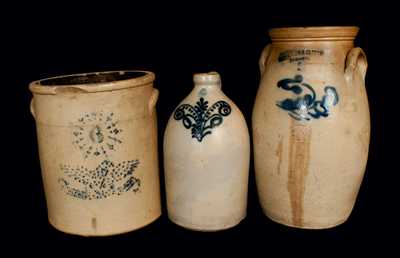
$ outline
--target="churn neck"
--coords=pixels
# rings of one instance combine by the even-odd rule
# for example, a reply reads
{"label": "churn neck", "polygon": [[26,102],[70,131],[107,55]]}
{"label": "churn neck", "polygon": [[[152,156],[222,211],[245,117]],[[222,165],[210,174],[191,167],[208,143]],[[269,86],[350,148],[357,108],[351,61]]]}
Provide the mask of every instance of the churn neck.
{"label": "churn neck", "polygon": [[200,88],[217,89],[221,89],[221,82],[220,75],[216,72],[209,72],[207,73],[200,73],[194,74],[193,79],[195,88]]}

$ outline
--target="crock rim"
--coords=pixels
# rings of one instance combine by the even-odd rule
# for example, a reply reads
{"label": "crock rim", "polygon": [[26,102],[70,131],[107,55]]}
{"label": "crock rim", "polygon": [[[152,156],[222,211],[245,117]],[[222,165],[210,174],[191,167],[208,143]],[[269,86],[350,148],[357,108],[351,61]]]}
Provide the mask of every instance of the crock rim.
{"label": "crock rim", "polygon": [[[154,81],[155,77],[154,73],[150,71],[140,70],[110,70],[106,71],[91,72],[81,73],[77,73],[55,76],[50,77],[37,80],[30,83],[29,86],[30,91],[36,94],[55,95],[59,89],[72,88],[85,92],[90,93],[123,89],[142,86],[150,84]],[[80,83],[45,85],[41,83],[45,82],[45,81],[71,77],[76,77],[92,75],[109,74],[113,73],[124,74],[129,72],[138,73],[143,73],[143,75],[136,77],[129,78],[110,81],[104,82],[94,82],[86,83],[78,84]]]}

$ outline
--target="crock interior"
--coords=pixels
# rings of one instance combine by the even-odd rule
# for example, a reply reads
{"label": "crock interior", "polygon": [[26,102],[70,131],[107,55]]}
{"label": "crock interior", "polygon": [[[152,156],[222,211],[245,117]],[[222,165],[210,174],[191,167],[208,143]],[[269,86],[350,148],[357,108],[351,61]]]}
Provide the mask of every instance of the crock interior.
{"label": "crock interior", "polygon": [[47,86],[60,86],[86,84],[91,84],[104,83],[124,80],[137,78],[146,75],[146,72],[138,71],[115,71],[111,72],[103,72],[82,74],[70,75],[51,78],[45,79],[40,81],[38,85]]}

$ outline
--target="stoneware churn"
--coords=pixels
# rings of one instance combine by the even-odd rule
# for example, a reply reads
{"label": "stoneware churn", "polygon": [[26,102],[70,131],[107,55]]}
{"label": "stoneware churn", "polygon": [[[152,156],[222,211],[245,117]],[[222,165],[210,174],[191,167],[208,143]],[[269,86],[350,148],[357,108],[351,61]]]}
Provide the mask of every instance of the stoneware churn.
{"label": "stoneware churn", "polygon": [[214,231],[226,229],[237,225],[246,215],[250,147],[249,146],[249,132],[244,118],[240,110],[221,90],[221,82],[219,74],[215,72],[195,74],[194,79],[195,86],[192,91],[179,105],[171,116],[167,125],[164,138],[164,158],[168,216],[174,223],[189,229],[203,231]]}
{"label": "stoneware churn", "polygon": [[32,82],[29,87],[34,96],[31,103],[31,111],[36,120],[36,124],[43,181],[47,203],[49,221],[55,228],[68,233],[89,236],[111,235],[126,232],[145,226],[160,217],[160,201],[157,149],[157,130],[155,106],[159,91],[153,88],[154,73],[144,71],[117,71],[61,76]]}
{"label": "stoneware churn", "polygon": [[276,222],[295,227],[316,229],[333,227],[346,221],[353,207],[363,177],[368,155],[370,132],[370,123],[368,103],[364,82],[367,66],[366,56],[360,48],[353,46],[353,41],[358,31],[358,27],[308,27],[304,28],[285,28],[273,29],[269,32],[273,42],[263,50],[260,60],[261,80],[254,107],[252,120],[254,143],[256,179],[261,204],[266,215]]}

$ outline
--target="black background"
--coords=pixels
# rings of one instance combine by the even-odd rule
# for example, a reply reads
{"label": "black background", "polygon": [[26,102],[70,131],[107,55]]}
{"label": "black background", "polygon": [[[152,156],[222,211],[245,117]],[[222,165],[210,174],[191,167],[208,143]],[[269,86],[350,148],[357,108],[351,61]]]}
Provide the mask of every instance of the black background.
{"label": "black background", "polygon": [[[10,11],[11,15],[3,23],[6,34],[3,38],[6,45],[2,60],[7,84],[3,102],[6,111],[3,117],[4,142],[8,145],[4,162],[4,172],[12,177],[3,183],[10,198],[4,198],[7,208],[5,224],[10,228],[7,239],[22,243],[39,243],[30,251],[56,247],[58,251],[74,251],[78,246],[89,252],[108,249],[123,251],[130,255],[143,251],[171,254],[189,247],[188,255],[202,251],[210,252],[212,246],[227,251],[245,250],[252,252],[260,248],[267,256],[270,250],[299,252],[304,251],[311,254],[325,254],[343,247],[349,247],[356,251],[378,247],[379,242],[385,245],[380,250],[385,251],[397,237],[392,237],[397,226],[395,190],[392,186],[397,169],[388,165],[390,152],[389,142],[393,142],[388,130],[393,127],[384,123],[395,115],[395,108],[387,105],[397,90],[396,74],[389,72],[387,57],[395,53],[395,38],[390,39],[391,32],[385,19],[385,13],[370,15],[368,11],[341,5],[334,11],[328,3],[320,3],[318,7],[322,12],[291,7],[289,3],[279,7],[269,5],[231,4],[219,5],[194,2],[187,6],[158,3],[142,5],[131,1],[131,5],[97,4],[92,6],[52,4],[14,6]],[[88,238],[64,234],[51,227],[47,221],[47,214],[41,178],[34,120],[28,111],[31,97],[28,87],[30,81],[56,75],[96,71],[136,69],[152,71],[156,73],[155,87],[161,91],[157,107],[159,131],[160,174],[163,179],[162,144],[164,130],[169,117],[180,101],[192,90],[192,74],[199,72],[218,71],[222,78],[223,90],[242,110],[250,127],[251,114],[259,81],[258,59],[263,48],[269,41],[268,30],[274,26],[357,25],[361,29],[355,44],[363,48],[367,55],[369,64],[366,81],[371,113],[372,129],[370,151],[367,169],[353,212],[347,222],[332,229],[319,231],[294,229],[274,223],[264,215],[258,202],[254,179],[253,161],[251,161],[247,218],[237,226],[225,231],[213,233],[202,233],[189,231],[175,225],[166,217],[165,190],[161,179],[163,216],[147,227],[130,233],[110,237]],[[316,252],[317,247],[323,247],[324,253]]]}

